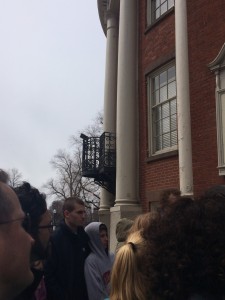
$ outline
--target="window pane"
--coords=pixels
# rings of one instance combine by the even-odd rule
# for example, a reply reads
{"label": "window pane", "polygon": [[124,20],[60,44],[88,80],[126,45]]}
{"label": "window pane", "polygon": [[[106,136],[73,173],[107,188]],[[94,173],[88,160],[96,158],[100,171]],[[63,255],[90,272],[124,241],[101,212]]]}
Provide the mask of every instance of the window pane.
{"label": "window pane", "polygon": [[162,138],[163,138],[163,143],[162,147],[165,148],[170,147],[170,133],[166,133],[168,134],[164,134]]}
{"label": "window pane", "polygon": [[155,136],[157,136],[161,135],[161,121],[157,121],[159,122],[156,122],[156,129]]}
{"label": "window pane", "polygon": [[167,72],[166,71],[160,74],[160,87],[164,86],[165,84],[166,86],[167,80]]}
{"label": "window pane", "polygon": [[168,10],[172,7],[174,6],[174,0],[168,0]]}
{"label": "window pane", "polygon": [[175,80],[175,67],[174,66],[168,69],[168,82],[171,82]]}
{"label": "window pane", "polygon": [[157,137],[153,140],[155,140],[154,143],[155,141],[154,145],[155,143],[155,151],[158,151],[162,149],[162,146],[161,137]]}
{"label": "window pane", "polygon": [[176,99],[174,99],[170,101],[170,105],[171,115],[176,114]]}
{"label": "window pane", "polygon": [[155,114],[155,121],[161,120],[161,107],[156,107],[155,111],[154,109],[155,113],[154,116]]}
{"label": "window pane", "polygon": [[173,131],[171,134],[171,146],[173,146],[177,145],[177,131]]}
{"label": "window pane", "polygon": [[156,7],[157,9],[160,5],[160,0],[156,0]]}
{"label": "window pane", "polygon": [[155,13],[155,19],[159,18],[160,16],[160,8],[158,8]]}
{"label": "window pane", "polygon": [[176,86],[175,82],[171,82],[173,83],[168,84],[168,99],[169,99],[176,96]]}
{"label": "window pane", "polygon": [[168,118],[166,118],[162,120],[162,127],[163,133],[166,133],[170,131],[170,119]]}
{"label": "window pane", "polygon": [[157,19],[162,15],[167,12],[170,8],[174,6],[174,0],[153,0],[151,1],[151,5],[152,21],[153,21]]}
{"label": "window pane", "polygon": [[[225,96],[224,92],[221,91],[221,96],[217,91],[218,95],[217,97],[218,97],[217,101],[221,103],[221,106],[218,106],[220,113],[221,118],[219,123],[218,126],[219,132],[221,136],[220,143],[219,142],[220,156],[219,154],[220,162],[220,166],[224,164],[225,150],[224,144],[225,140]],[[224,81],[223,72],[222,70],[220,77],[221,83],[224,84]]]}
{"label": "window pane", "polygon": [[169,103],[165,103],[167,104],[162,105],[162,118],[168,117],[170,114]]}
{"label": "window pane", "polygon": [[167,10],[167,1],[165,2],[161,5],[161,15],[165,13]]}
{"label": "window pane", "polygon": [[176,115],[172,115],[171,118],[171,131],[175,131],[176,130],[177,124]]}
{"label": "window pane", "polygon": [[176,93],[176,79],[175,66],[171,66],[168,68],[163,70],[159,70],[158,74],[154,75],[151,79],[152,95],[150,99],[151,103],[151,115],[150,115],[152,123],[150,131],[152,134],[151,138],[152,140],[152,149],[154,152],[169,148],[177,144],[177,116]]}
{"label": "window pane", "polygon": [[167,86],[164,86],[164,87],[160,89],[160,103],[161,103],[166,100],[167,100]]}
{"label": "window pane", "polygon": [[154,90],[159,89],[159,76],[156,76],[153,80],[153,88]]}
{"label": "window pane", "polygon": [[159,90],[158,90],[154,93],[153,94],[153,105],[155,105],[159,103]]}

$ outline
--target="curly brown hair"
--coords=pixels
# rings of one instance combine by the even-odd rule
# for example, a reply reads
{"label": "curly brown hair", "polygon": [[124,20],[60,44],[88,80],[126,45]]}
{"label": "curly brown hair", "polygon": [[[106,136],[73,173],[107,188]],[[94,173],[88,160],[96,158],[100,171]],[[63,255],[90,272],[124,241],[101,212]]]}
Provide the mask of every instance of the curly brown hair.
{"label": "curly brown hair", "polygon": [[221,299],[225,294],[225,199],[220,197],[214,198],[208,198],[204,197],[195,201],[190,198],[182,198],[178,201],[172,204],[170,209],[164,214],[158,214],[152,221],[146,233],[149,244],[148,265],[149,286],[151,295],[150,299],[183,300],[188,299],[192,296],[197,294],[206,297],[205,299]]}
{"label": "curly brown hair", "polygon": [[159,206],[160,210],[163,210],[168,208],[171,204],[180,199],[181,195],[181,191],[178,189],[174,188],[171,188],[163,190],[160,196]]}

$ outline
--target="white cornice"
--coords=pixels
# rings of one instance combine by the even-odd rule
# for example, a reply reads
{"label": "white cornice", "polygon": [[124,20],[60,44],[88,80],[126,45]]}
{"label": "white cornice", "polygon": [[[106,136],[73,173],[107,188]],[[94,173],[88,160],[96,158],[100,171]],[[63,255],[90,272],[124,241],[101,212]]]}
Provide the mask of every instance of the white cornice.
{"label": "white cornice", "polygon": [[105,35],[106,35],[107,29],[107,22],[106,15],[107,17],[107,12],[113,12],[117,14],[119,14],[119,12],[120,0],[97,0],[97,1],[99,16],[102,28]]}
{"label": "white cornice", "polygon": [[225,67],[225,43],[224,43],[221,49],[216,57],[213,61],[208,64],[209,69],[212,71],[216,71]]}

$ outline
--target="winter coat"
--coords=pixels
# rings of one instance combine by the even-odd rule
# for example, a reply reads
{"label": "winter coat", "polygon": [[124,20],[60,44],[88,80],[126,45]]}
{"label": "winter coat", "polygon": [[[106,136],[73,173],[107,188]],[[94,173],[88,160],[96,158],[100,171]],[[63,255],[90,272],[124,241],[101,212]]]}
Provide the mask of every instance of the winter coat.
{"label": "winter coat", "polygon": [[73,233],[69,227],[63,221],[50,239],[51,247],[51,254],[46,263],[45,268],[45,280],[47,292],[47,300],[88,300],[87,292],[84,275],[84,266],[85,260],[90,251],[88,244],[88,237],[83,228],[79,226],[77,233]]}

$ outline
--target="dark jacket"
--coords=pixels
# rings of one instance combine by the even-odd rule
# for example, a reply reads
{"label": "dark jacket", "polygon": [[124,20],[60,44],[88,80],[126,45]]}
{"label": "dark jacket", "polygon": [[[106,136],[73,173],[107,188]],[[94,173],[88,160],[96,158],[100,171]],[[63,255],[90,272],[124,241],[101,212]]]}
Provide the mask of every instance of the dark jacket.
{"label": "dark jacket", "polygon": [[78,228],[77,234],[73,233],[63,221],[50,239],[51,245],[51,254],[46,263],[45,268],[45,280],[48,300],[88,300],[87,292],[84,275],[84,264],[86,258],[90,252],[88,244],[89,238],[82,227]]}

